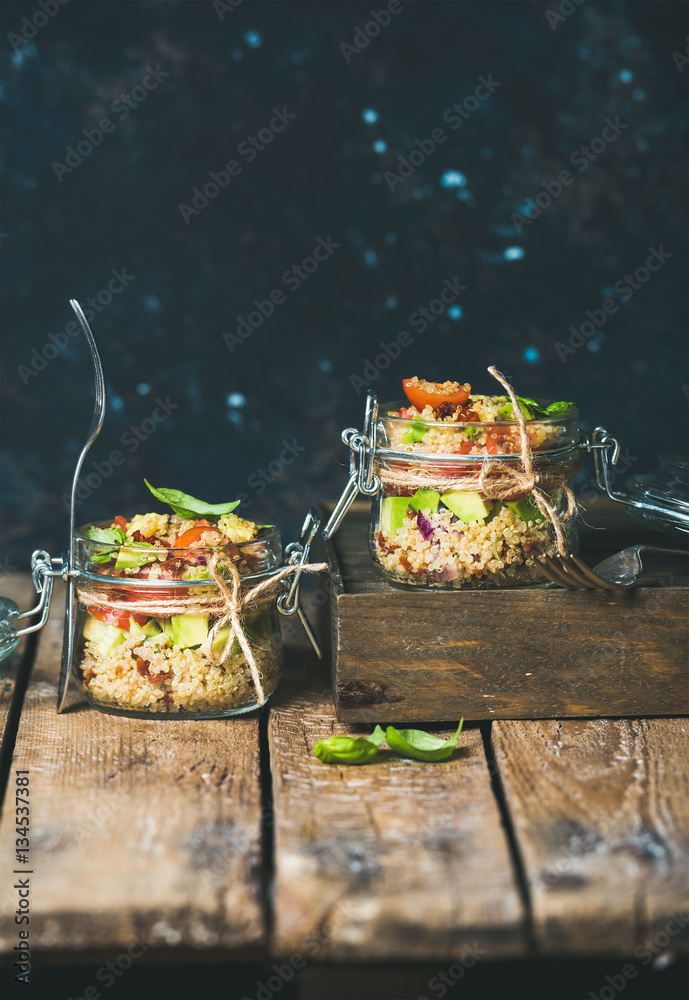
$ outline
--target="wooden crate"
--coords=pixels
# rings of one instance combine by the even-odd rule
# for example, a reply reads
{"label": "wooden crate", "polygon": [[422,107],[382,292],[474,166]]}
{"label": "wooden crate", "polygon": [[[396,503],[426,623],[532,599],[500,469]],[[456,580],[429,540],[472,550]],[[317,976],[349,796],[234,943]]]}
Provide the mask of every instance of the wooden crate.
{"label": "wooden crate", "polygon": [[[558,588],[447,592],[395,587],[383,579],[368,552],[368,503],[355,503],[325,553],[331,567],[330,624],[333,693],[338,720],[349,722],[396,723],[421,721],[554,718],[562,717],[680,715],[689,713],[688,617],[689,588],[677,584],[639,587],[622,594],[604,591],[570,591]],[[672,547],[673,540],[630,521],[616,505],[603,502],[588,505],[582,530],[582,555],[592,565],[625,546],[640,542]]]}

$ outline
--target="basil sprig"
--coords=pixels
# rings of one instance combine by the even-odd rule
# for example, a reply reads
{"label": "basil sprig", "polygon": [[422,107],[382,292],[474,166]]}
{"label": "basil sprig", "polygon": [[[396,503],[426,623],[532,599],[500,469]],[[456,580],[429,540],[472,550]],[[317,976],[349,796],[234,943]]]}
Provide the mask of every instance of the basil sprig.
{"label": "basil sprig", "polygon": [[174,513],[186,519],[211,518],[216,519],[225,514],[231,513],[240,504],[240,500],[214,505],[197,499],[178,490],[162,488],[155,488],[145,479],[143,480],[154,496],[171,507]]}
{"label": "basil sprig", "polygon": [[386,739],[390,748],[402,756],[429,762],[440,762],[449,758],[457,747],[465,719],[461,719],[457,730],[449,740],[443,740],[422,730],[397,730],[389,725],[385,734],[378,724],[371,736],[367,738],[360,737],[334,736],[326,740],[318,740],[314,749],[314,755],[325,763],[332,764],[365,764],[373,760],[378,754],[381,743]]}
{"label": "basil sprig", "polygon": [[379,724],[369,738],[360,737],[334,736],[325,740],[319,739],[316,743],[314,749],[314,755],[325,763],[336,764],[358,765],[367,763],[378,754],[380,745],[385,738],[385,734]]}

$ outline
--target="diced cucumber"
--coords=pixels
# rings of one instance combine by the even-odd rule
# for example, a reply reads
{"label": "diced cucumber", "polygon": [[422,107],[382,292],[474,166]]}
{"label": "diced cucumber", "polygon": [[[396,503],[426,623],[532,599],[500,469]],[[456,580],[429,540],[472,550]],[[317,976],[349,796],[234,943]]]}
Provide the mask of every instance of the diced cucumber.
{"label": "diced cucumber", "polygon": [[433,514],[437,511],[441,498],[438,492],[429,488],[420,488],[411,499],[409,502],[409,507],[417,512],[421,510],[428,511]]}
{"label": "diced cucumber", "polygon": [[381,528],[384,534],[394,538],[398,530],[403,527],[406,517],[406,513],[407,509],[410,505],[410,498],[406,497],[387,497],[383,499],[381,506]]}
{"label": "diced cucumber", "polygon": [[493,506],[492,501],[483,499],[479,493],[455,490],[450,490],[441,496],[442,503],[456,515],[459,519],[468,524],[474,521],[484,521],[490,513]]}

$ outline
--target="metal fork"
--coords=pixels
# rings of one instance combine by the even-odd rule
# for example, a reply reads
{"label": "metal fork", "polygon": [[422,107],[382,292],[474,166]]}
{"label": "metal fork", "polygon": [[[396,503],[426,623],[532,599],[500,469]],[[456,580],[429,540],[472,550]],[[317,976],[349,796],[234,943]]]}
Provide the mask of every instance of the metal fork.
{"label": "metal fork", "polygon": [[75,544],[76,494],[81,470],[88,451],[100,432],[104,421],[106,406],[106,387],[102,363],[93,333],[78,301],[72,298],[70,304],[80,324],[89,349],[94,379],[95,395],[94,411],[86,442],[78,458],[73,478],[70,505],[70,530],[65,617],[62,656],[57,695],[57,713],[61,713],[64,707],[67,693],[69,676],[74,652],[76,616],[75,581],[72,572],[75,567]]}
{"label": "metal fork", "polygon": [[634,545],[598,563],[593,570],[574,555],[551,557],[546,556],[544,564],[539,562],[539,567],[544,575],[553,582],[569,589],[597,589],[619,591],[629,590],[637,584],[639,574],[643,571],[642,554],[647,553],[683,560],[686,564],[687,552],[683,550],[677,550],[645,545]]}

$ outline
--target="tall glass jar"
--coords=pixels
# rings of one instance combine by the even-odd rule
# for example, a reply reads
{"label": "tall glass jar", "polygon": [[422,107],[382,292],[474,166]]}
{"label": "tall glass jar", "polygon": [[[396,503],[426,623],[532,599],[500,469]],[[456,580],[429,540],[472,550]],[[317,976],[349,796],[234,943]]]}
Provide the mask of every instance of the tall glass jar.
{"label": "tall glass jar", "polygon": [[[539,507],[530,488],[526,488],[519,424],[515,421],[459,423],[407,418],[396,415],[404,403],[381,404],[376,427],[373,470],[381,485],[373,500],[370,525],[370,554],[386,578],[397,584],[446,590],[482,587],[549,586],[538,567],[539,559],[557,553],[556,536],[550,516]],[[565,546],[570,553],[577,552],[578,542],[575,521],[569,515],[565,486],[571,489],[579,464],[578,410],[571,405],[564,413],[545,419],[528,420],[526,426],[532,457],[535,485],[557,518]],[[537,401],[545,408],[549,401]]]}
{"label": "tall glass jar", "polygon": [[[122,547],[88,539],[85,529],[109,527],[110,522],[81,527],[75,537],[75,567],[77,574],[76,646],[72,669],[89,703],[102,711],[120,715],[186,718],[215,718],[244,713],[262,704],[277,687],[281,671],[282,645],[276,602],[280,590],[270,586],[240,610],[241,624],[253,658],[252,664],[236,635],[231,637],[232,623],[227,598],[232,591],[242,604],[250,591],[283,565],[280,533],[277,528],[264,529],[257,539],[230,545],[156,550],[131,542]],[[151,569],[146,579],[128,574],[127,566],[140,567],[142,558]],[[211,561],[223,584],[222,589],[209,575]]]}

